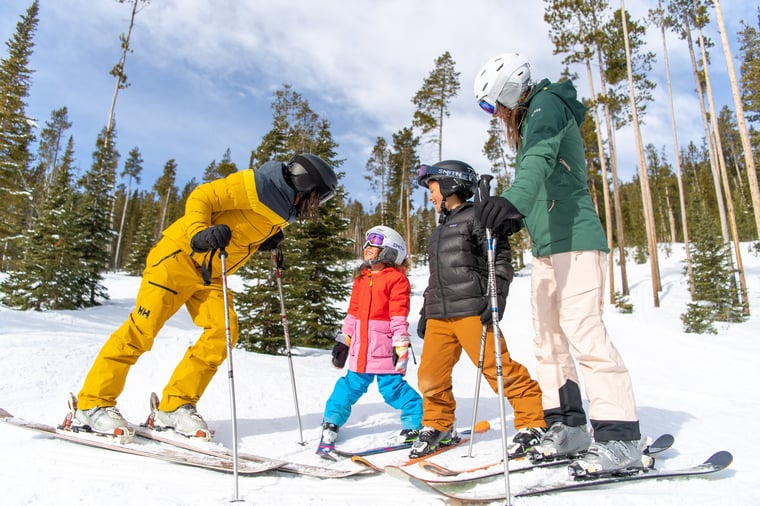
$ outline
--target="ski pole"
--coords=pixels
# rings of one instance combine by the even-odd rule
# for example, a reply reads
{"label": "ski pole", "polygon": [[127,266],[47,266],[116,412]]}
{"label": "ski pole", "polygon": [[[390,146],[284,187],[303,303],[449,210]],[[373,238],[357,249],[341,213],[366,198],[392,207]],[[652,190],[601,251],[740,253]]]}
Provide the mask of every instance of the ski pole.
{"label": "ski pole", "polygon": [[[500,414],[502,450],[503,459],[505,496],[507,505],[511,504],[511,495],[510,491],[506,423],[504,400],[503,367],[499,323],[499,312],[495,268],[495,253],[496,241],[490,228],[486,228],[487,263],[488,271],[488,288],[492,313],[492,320],[494,339],[494,346]],[[481,200],[490,193],[490,181],[493,176],[489,175],[482,175],[478,185],[478,196]]]}
{"label": "ski pole", "polygon": [[477,363],[476,381],[473,410],[472,414],[471,431],[472,429],[468,450],[467,457],[472,457],[472,451],[479,400],[481,380],[484,362],[487,329],[487,325],[483,325],[479,355],[478,365]]}
{"label": "ski pole", "polygon": [[286,353],[288,358],[291,383],[300,440],[300,445],[305,445],[303,437],[300,414],[293,364],[288,326],[284,302],[283,291],[281,276],[281,268],[283,261],[283,256],[281,248],[276,248],[273,254],[274,270],[279,293],[281,316],[283,326],[286,349]]}
{"label": "ski pole", "polygon": [[234,500],[231,502],[240,502],[239,495],[238,444],[236,406],[233,368],[232,359],[232,343],[229,301],[226,264],[227,252],[223,247],[219,253],[221,265],[221,271],[224,311],[227,354],[231,414],[233,449]]}

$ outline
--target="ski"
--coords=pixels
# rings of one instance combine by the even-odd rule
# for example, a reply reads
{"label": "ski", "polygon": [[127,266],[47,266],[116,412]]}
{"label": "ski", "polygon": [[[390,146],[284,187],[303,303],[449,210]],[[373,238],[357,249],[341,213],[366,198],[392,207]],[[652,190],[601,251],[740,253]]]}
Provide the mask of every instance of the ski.
{"label": "ski", "polygon": [[[424,480],[435,483],[443,482],[448,483],[460,481],[470,481],[474,479],[483,479],[503,473],[502,460],[466,469],[451,469],[434,462],[426,460],[419,463],[420,467],[430,473],[440,476],[440,479],[433,478]],[[562,457],[549,460],[543,459],[535,462],[523,457],[513,459],[509,461],[516,463],[517,467],[510,466],[509,471],[515,473],[526,472],[535,469],[568,465],[574,460],[568,457]],[[661,453],[672,447],[675,438],[669,434],[662,434],[647,446],[642,452],[646,455],[653,455]],[[486,469],[494,468],[484,473],[480,473],[476,476],[466,476]],[[461,479],[456,479],[461,475]]]}
{"label": "ski", "polygon": [[[81,431],[75,432],[40,423],[28,421],[14,416],[0,407],[0,421],[9,425],[38,432],[59,439],[83,445],[123,453],[151,458],[182,465],[229,473],[233,472],[233,462],[228,458],[220,456],[206,455],[165,447],[161,443],[139,440],[128,443],[120,443],[105,436]],[[246,461],[239,468],[238,472],[242,475],[253,475],[281,467],[286,462],[270,460],[257,462]]]}
{"label": "ski", "polygon": [[709,474],[724,470],[732,463],[733,457],[729,451],[719,451],[711,456],[701,464],[686,468],[670,470],[644,469],[638,470],[634,474],[616,475],[578,479],[563,483],[545,486],[539,485],[525,489],[514,495],[518,497],[531,496],[576,489],[589,488],[610,484],[651,479],[668,479]]}
{"label": "ski", "polygon": [[[646,469],[635,470],[635,474],[617,475],[568,481],[550,484],[541,484],[526,488],[514,494],[514,498],[555,493],[569,490],[586,489],[621,483],[654,479],[673,479],[704,475],[718,472],[726,468],[731,464],[733,457],[728,451],[721,451],[714,454],[701,464],[681,469],[668,470]],[[438,483],[430,483],[410,475],[397,468],[388,469],[389,475],[406,481],[417,488],[442,495],[460,503],[485,503],[505,500],[505,494],[503,488],[495,488],[487,487],[484,491],[482,481],[444,484]],[[491,477],[489,483],[501,482],[500,477]]]}
{"label": "ski", "polygon": [[[367,468],[343,469],[278,460],[238,451],[238,460],[256,462],[266,461],[281,462],[280,466],[273,468],[278,471],[321,478],[341,478],[359,475],[373,474],[372,470]],[[210,442],[199,441],[195,442],[186,437],[167,431],[154,431],[142,425],[136,428],[135,436],[152,440],[204,455],[228,459],[232,460],[232,451]]]}
{"label": "ski", "polygon": [[[431,452],[422,456],[413,458],[409,458],[395,465],[399,467],[407,466],[424,461],[429,458],[461,445],[469,441],[469,438],[458,438],[457,440],[453,441],[449,444],[442,446]],[[382,466],[369,460],[364,456],[356,455],[351,457],[352,461],[366,468],[368,468],[378,472],[384,472],[386,466]]]}

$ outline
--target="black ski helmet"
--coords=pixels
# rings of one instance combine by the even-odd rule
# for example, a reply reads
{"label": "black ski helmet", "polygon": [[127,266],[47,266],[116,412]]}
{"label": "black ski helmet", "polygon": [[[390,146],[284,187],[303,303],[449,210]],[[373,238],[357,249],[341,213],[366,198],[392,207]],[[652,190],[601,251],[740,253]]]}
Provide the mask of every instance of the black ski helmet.
{"label": "black ski helmet", "polygon": [[320,205],[334,196],[337,185],[337,177],[333,169],[323,160],[317,156],[309,153],[303,153],[296,156],[286,164],[285,175],[287,181],[299,194],[306,195],[314,191],[317,195]]}
{"label": "black ski helmet", "polygon": [[423,187],[428,188],[429,181],[438,181],[440,186],[440,192],[444,199],[453,194],[459,194],[465,201],[474,195],[477,185],[478,179],[478,175],[472,167],[464,162],[456,160],[445,160],[437,163],[431,166],[425,165],[421,165],[419,169],[417,181]]}

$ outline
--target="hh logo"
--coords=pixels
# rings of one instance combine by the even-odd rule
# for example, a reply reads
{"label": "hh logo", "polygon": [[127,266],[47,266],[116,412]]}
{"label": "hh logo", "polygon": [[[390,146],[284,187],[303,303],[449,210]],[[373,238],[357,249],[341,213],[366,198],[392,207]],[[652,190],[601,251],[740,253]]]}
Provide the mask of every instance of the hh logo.
{"label": "hh logo", "polygon": [[138,315],[142,316],[147,319],[148,318],[150,314],[150,310],[146,309],[141,306],[140,306],[137,311]]}

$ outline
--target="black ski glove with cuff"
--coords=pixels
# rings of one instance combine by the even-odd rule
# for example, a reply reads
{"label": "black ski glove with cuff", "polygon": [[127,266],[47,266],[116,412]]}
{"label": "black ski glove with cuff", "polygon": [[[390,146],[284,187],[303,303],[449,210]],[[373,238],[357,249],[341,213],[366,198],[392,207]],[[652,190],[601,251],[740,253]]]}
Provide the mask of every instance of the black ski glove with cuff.
{"label": "black ski glove with cuff", "polygon": [[281,229],[280,231],[266,239],[258,248],[259,251],[270,251],[275,250],[285,237]]}
{"label": "black ski glove with cuff", "polygon": [[494,230],[509,220],[520,220],[524,217],[514,206],[513,204],[503,197],[495,196],[489,196],[484,198],[479,202],[474,205],[475,215],[483,227],[489,229]]}
{"label": "black ski glove with cuff", "polygon": [[213,225],[195,234],[190,241],[190,245],[194,252],[203,253],[212,250],[224,248],[228,245],[231,239],[231,229],[225,224]]}

